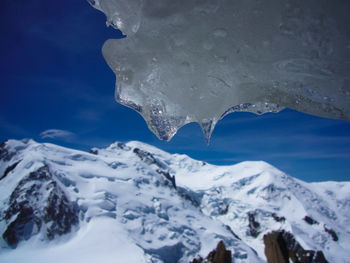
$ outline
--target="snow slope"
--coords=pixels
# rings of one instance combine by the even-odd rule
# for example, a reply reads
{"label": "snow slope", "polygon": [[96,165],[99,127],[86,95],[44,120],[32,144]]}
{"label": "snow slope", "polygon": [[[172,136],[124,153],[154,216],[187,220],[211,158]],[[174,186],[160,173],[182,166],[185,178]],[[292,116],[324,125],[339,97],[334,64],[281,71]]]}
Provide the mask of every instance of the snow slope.
{"label": "snow slope", "polygon": [[142,142],[114,143],[105,149],[94,148],[88,153],[45,143],[41,144],[30,140],[9,140],[0,146],[0,229],[2,236],[0,240],[0,262],[77,262],[188,262],[198,255],[206,256],[221,239],[232,252],[235,262],[265,262],[263,235],[271,230],[284,229],[292,233],[296,239],[305,249],[322,250],[329,262],[348,262],[350,238],[350,182],[306,183],[285,174],[265,162],[245,162],[230,166],[216,166],[192,159],[185,155],[167,153]]}

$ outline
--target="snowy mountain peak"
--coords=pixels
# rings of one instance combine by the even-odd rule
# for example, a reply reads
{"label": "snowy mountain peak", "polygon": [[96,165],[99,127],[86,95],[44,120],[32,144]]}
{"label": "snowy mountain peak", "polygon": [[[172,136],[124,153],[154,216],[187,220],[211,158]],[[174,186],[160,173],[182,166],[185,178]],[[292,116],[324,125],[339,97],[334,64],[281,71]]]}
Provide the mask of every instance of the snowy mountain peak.
{"label": "snowy mountain peak", "polygon": [[[9,140],[0,145],[0,230],[2,236],[0,262],[14,262],[27,253],[36,253],[36,259],[48,260],[48,251],[54,251],[63,260],[71,262],[77,252],[89,247],[86,262],[96,262],[96,257],[102,250],[107,262],[112,262],[115,257],[128,259],[124,262],[188,262],[200,255],[204,257],[222,240],[231,252],[234,262],[262,262],[266,260],[264,252],[264,236],[271,232],[284,230],[283,237],[293,237],[292,247],[301,247],[318,255],[321,250],[329,262],[346,262],[348,255],[348,245],[350,241],[350,183],[308,183],[295,179],[265,162],[244,162],[230,166],[217,166],[192,159],[185,155],[167,153],[152,146],[136,141],[126,143],[116,142],[104,149],[94,148],[89,153],[70,149],[47,143],[38,143],[32,140]],[[101,245],[91,247],[96,241]],[[13,252],[10,247],[17,247]]]}

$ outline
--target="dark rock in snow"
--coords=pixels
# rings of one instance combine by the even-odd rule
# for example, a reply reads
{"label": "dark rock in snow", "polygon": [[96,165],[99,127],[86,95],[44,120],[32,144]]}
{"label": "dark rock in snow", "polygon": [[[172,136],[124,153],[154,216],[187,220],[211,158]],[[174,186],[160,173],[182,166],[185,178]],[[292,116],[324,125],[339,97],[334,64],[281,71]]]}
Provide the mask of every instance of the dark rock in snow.
{"label": "dark rock in snow", "polygon": [[204,262],[202,257],[200,256],[196,257],[198,258],[193,259],[190,263],[203,263]]}
{"label": "dark rock in snow", "polygon": [[225,227],[236,239],[241,240],[241,238],[235,233],[233,231],[230,226],[226,225],[225,226]]}
{"label": "dark rock in snow", "polygon": [[264,234],[265,253],[268,263],[290,263],[289,259],[294,263],[326,263],[328,262],[321,251],[305,250],[302,247],[295,239],[291,233],[281,230],[283,231],[275,231],[265,235]]}
{"label": "dark rock in snow", "polygon": [[18,161],[16,162],[11,165],[7,167],[4,173],[0,178],[0,180],[1,180],[7,176],[10,172],[16,168],[16,166],[22,161]]}
{"label": "dark rock in snow", "polygon": [[181,197],[191,202],[193,206],[198,207],[200,206],[201,200],[203,195],[196,192],[189,190],[191,189],[181,187],[177,187],[177,191]]}
{"label": "dark rock in snow", "polygon": [[226,250],[226,248],[223,241],[220,241],[217,246],[215,250],[211,251],[205,259],[201,258],[203,257],[198,257],[191,261],[190,263],[230,263],[232,262],[232,254],[230,250]]}
{"label": "dark rock in snow", "polygon": [[174,174],[172,177],[169,173],[169,172],[158,169],[156,170],[159,174],[163,174],[161,175],[165,176],[165,178],[171,182],[173,187],[176,189],[177,188],[176,185],[175,178]]}
{"label": "dark rock in snow", "polygon": [[285,222],[285,217],[281,216],[282,217],[277,216],[277,214],[276,213],[272,213],[272,215],[271,215],[276,222]]}
{"label": "dark rock in snow", "polygon": [[98,149],[96,148],[91,148],[89,152],[90,153],[96,155],[98,155]]}
{"label": "dark rock in snow", "polygon": [[138,148],[134,148],[133,152],[143,161],[149,165],[154,164],[160,168],[162,169],[166,169],[166,166],[152,155],[152,154],[146,151],[142,150]]}
{"label": "dark rock in snow", "polygon": [[28,240],[32,235],[37,233],[38,229],[40,229],[41,225],[41,220],[34,215],[34,210],[30,207],[23,206],[16,218],[7,228],[3,235],[2,235],[4,239],[11,247],[15,248],[21,240]]}
{"label": "dark rock in snow", "polygon": [[249,224],[248,223],[249,230],[249,234],[254,237],[257,237],[260,233],[260,225],[255,219],[254,213],[249,212],[248,214],[248,218]]}
{"label": "dark rock in snow", "polygon": [[229,203],[228,205],[227,200],[223,200],[219,207],[219,213],[220,215],[224,215],[227,214],[227,213],[229,209]]}
{"label": "dark rock in snow", "polygon": [[130,150],[130,146],[129,148],[125,143],[121,142],[118,142],[117,145],[118,148],[125,150]]}
{"label": "dark rock in snow", "polygon": [[0,148],[0,160],[6,161],[10,161],[12,158],[16,153],[15,151],[9,151],[6,146],[6,142],[8,141],[5,141],[1,143]]}
{"label": "dark rock in snow", "polygon": [[336,233],[333,229],[327,228],[324,224],[324,230],[331,235],[332,239],[334,240],[332,241],[338,241],[339,239]]}
{"label": "dark rock in snow", "polygon": [[315,224],[319,224],[319,222],[308,216],[305,216],[303,219],[304,221],[311,225]]}
{"label": "dark rock in snow", "polygon": [[2,236],[9,246],[15,248],[20,241],[25,240],[39,233],[41,229],[47,230],[43,234],[47,239],[52,239],[56,236],[70,232],[73,226],[78,224],[78,211],[69,200],[53,178],[47,166],[43,166],[20,181],[10,197],[8,209],[4,213],[4,218],[9,224]]}
{"label": "dark rock in snow", "polygon": [[151,165],[155,164],[154,165],[161,169],[157,169],[156,172],[162,175],[168,180],[171,182],[172,185],[176,190],[177,186],[176,188],[175,175],[171,176],[169,172],[165,170],[167,169],[166,165],[157,159],[150,153],[146,151],[142,150],[138,148],[134,148],[133,152],[144,162],[147,164]]}

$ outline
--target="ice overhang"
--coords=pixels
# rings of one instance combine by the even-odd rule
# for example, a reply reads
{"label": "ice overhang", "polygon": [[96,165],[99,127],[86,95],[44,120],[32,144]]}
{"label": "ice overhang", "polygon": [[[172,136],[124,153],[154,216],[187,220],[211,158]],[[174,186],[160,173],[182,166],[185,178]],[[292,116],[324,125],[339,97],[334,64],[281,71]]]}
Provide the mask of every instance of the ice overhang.
{"label": "ice overhang", "polygon": [[191,122],[199,123],[208,141],[217,122],[231,112],[250,112],[258,114],[281,111],[285,107],[313,115],[350,121],[350,1],[334,0],[189,0],[89,0],[90,4],[106,14],[107,24],[121,30],[128,37],[121,39],[108,39],[103,46],[102,52],[106,61],[117,77],[115,97],[118,102],[135,110],[142,115],[151,131],[161,139],[170,140],[181,126]]}

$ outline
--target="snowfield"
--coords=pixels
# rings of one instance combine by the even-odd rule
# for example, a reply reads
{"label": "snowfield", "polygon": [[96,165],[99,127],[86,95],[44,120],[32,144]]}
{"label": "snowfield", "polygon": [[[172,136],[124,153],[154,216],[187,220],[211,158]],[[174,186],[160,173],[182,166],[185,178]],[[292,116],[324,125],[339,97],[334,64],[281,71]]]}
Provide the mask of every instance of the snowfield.
{"label": "snowfield", "polygon": [[350,250],[350,182],[307,183],[287,175],[265,162],[245,162],[230,166],[216,166],[178,154],[170,154],[144,143],[133,141],[125,144],[117,142],[104,149],[93,148],[90,153],[70,149],[47,143],[38,143],[31,140],[9,140],[0,146],[0,226],[0,262],[165,262],[189,262],[198,255],[206,256],[221,239],[232,252],[234,262],[265,262],[263,235],[271,231],[283,229],[292,233],[297,241],[306,249],[322,251],[329,262],[349,262]]}

